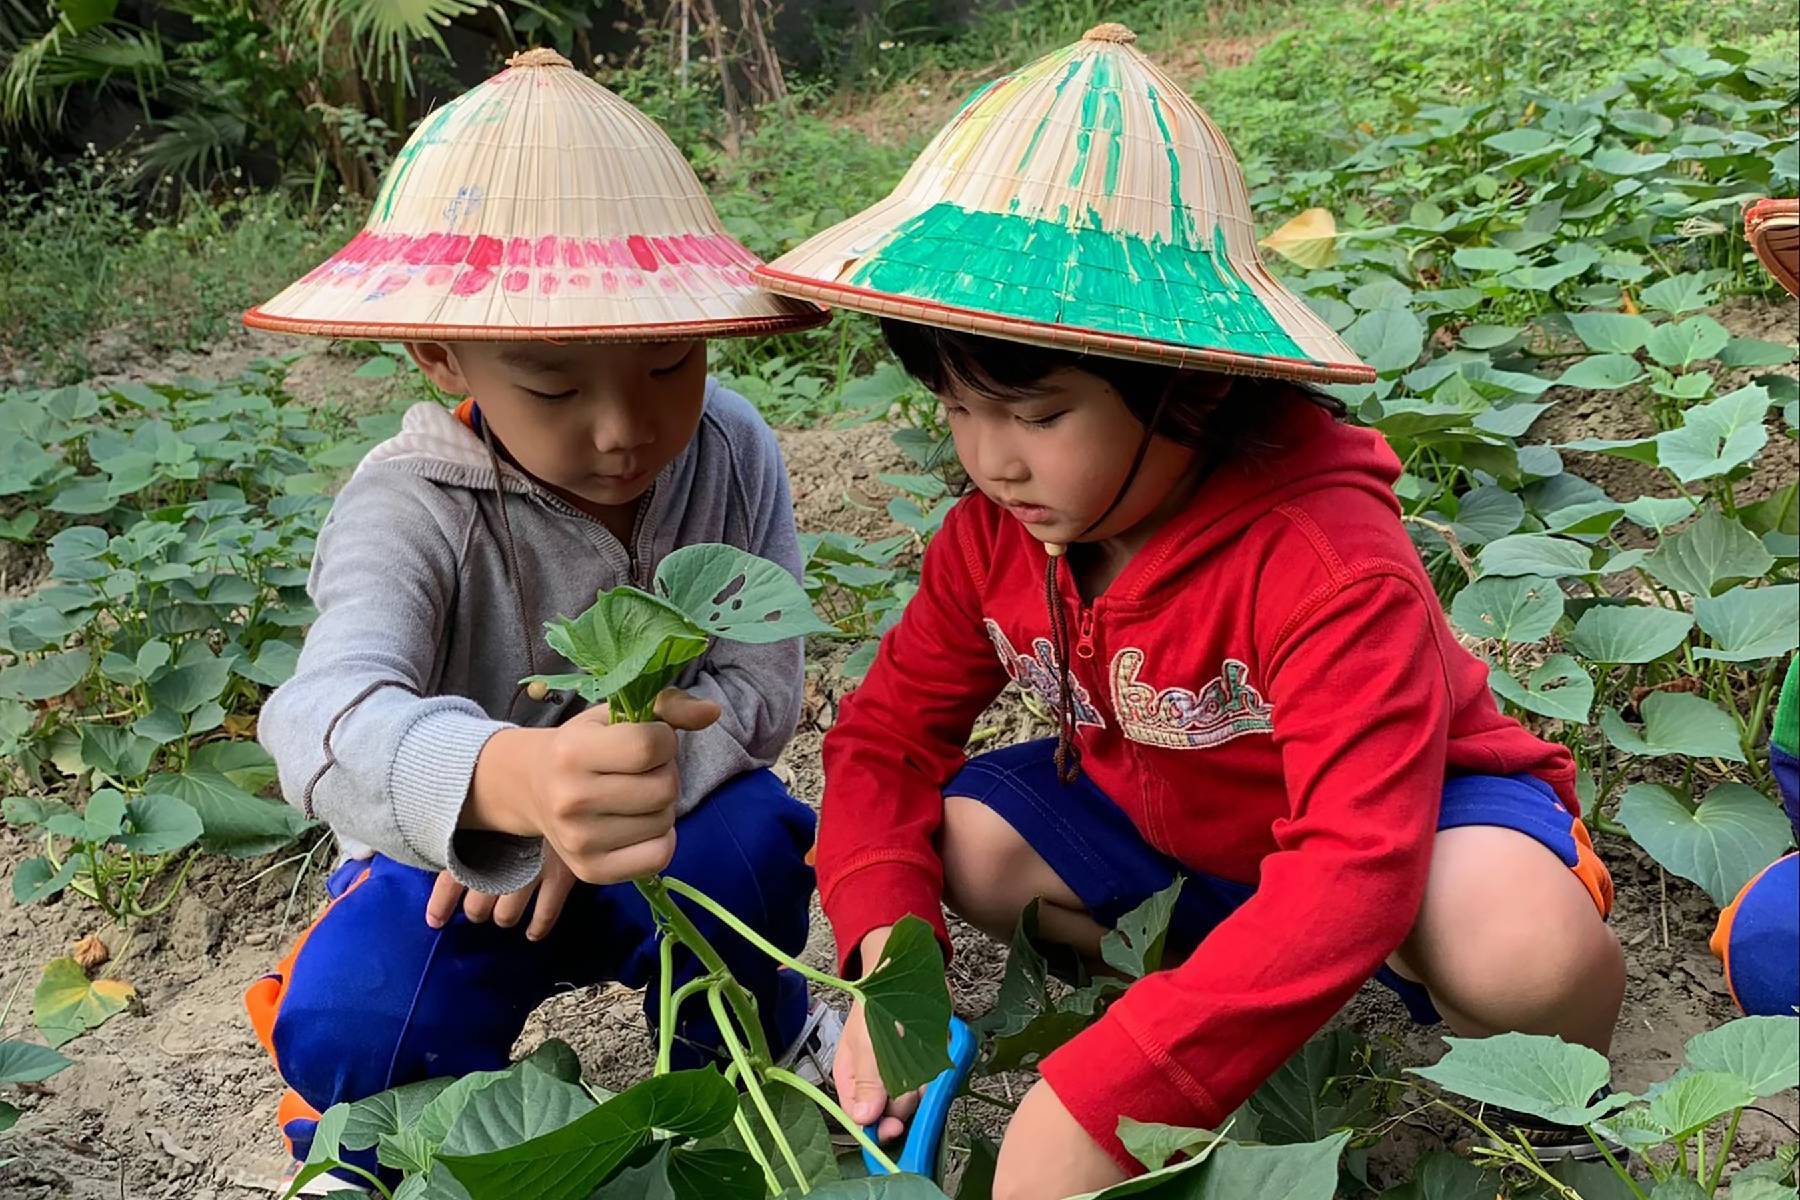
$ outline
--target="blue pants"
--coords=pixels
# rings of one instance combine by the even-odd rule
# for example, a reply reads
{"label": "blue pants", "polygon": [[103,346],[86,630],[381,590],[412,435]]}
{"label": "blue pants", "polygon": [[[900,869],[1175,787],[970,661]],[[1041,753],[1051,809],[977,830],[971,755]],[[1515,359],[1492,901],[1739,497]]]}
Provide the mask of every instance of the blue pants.
{"label": "blue pants", "polygon": [[[254,984],[246,998],[253,1023],[290,1089],[279,1118],[297,1158],[305,1158],[319,1114],[330,1106],[416,1081],[503,1068],[530,1012],[556,992],[611,981],[646,989],[646,1018],[656,1028],[657,937],[650,909],[632,884],[576,885],[554,929],[541,943],[527,940],[524,921],[511,929],[469,922],[459,910],[445,929],[433,930],[424,918],[436,874],[377,856],[338,867],[327,885],[332,901],[275,972]],[[815,815],[765,770],[726,782],[677,825],[677,847],[667,875],[692,883],[784,950],[797,955],[806,945],[814,871],[805,859],[814,839]],[[771,1045],[779,1051],[797,1039],[809,1009],[805,983],[695,906],[683,905],[756,1001]],[[717,1056],[721,1040],[705,1005],[684,1004],[674,1042],[676,1068],[699,1066]],[[677,953],[674,986],[700,973],[697,961]]]}
{"label": "blue pants", "polygon": [[[1209,932],[1253,895],[1255,886],[1194,871],[1150,846],[1123,811],[1084,775],[1066,787],[1058,781],[1053,738],[1013,746],[970,759],[944,792],[978,801],[1001,816],[1072,890],[1100,925],[1112,927],[1128,912],[1181,877],[1183,884],[1169,928],[1165,961],[1172,964],[1186,958]],[[1527,834],[1557,854],[1589,891],[1603,917],[1610,908],[1611,881],[1579,819],[1571,815],[1548,785],[1533,777],[1463,776],[1446,780],[1438,829],[1491,824]],[[1434,1024],[1440,1018],[1425,988],[1382,966],[1374,978],[1396,992],[1415,1021]]]}

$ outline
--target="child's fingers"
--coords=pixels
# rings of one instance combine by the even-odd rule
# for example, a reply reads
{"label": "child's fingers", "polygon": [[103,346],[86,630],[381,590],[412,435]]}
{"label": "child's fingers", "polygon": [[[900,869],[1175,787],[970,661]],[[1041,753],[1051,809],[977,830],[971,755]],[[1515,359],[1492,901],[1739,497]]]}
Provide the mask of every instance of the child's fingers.
{"label": "child's fingers", "polygon": [[669,688],[662,691],[657,698],[654,711],[657,718],[677,730],[695,731],[708,727],[718,719],[722,710],[716,702],[696,697],[680,689]]}
{"label": "child's fingers", "polygon": [[439,873],[428,901],[425,916],[427,926],[439,930],[449,923],[465,891],[463,887],[447,869]]}
{"label": "child's fingers", "polygon": [[530,905],[533,894],[539,886],[535,881],[531,885],[499,897],[493,908],[493,920],[496,925],[503,928],[511,928],[519,922]]}
{"label": "child's fingers", "polygon": [[547,935],[556,923],[576,881],[574,875],[553,855],[547,855],[542,879],[538,891],[536,905],[527,933],[529,940],[540,940]]}
{"label": "child's fingers", "polygon": [[477,923],[484,923],[490,918],[499,899],[497,896],[480,892],[470,891],[464,896],[463,911],[470,921]]}
{"label": "child's fingers", "polygon": [[583,855],[564,853],[565,860],[578,878],[591,884],[611,884],[655,874],[667,867],[674,853],[676,834],[672,828],[660,836],[620,848]]}

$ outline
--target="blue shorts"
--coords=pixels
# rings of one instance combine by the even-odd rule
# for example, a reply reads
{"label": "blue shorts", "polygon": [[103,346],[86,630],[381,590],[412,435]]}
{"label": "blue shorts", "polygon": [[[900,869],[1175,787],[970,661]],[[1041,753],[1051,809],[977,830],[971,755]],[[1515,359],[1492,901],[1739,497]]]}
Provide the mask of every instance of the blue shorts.
{"label": "blue shorts", "polygon": [[[1150,846],[1124,812],[1084,774],[1071,785],[1060,784],[1054,762],[1054,739],[1044,739],[987,753],[969,761],[944,791],[978,801],[1006,820],[1077,896],[1097,922],[1107,927],[1180,877],[1184,881],[1167,937],[1169,961],[1180,961],[1255,892],[1255,886],[1194,871]],[[1446,780],[1438,829],[1489,824],[1522,832],[1552,850],[1580,878],[1604,916],[1609,904],[1610,880],[1594,852],[1586,830],[1544,782],[1534,777],[1470,775]],[[1415,1021],[1435,1024],[1440,1018],[1424,987],[1405,979],[1384,965],[1374,977],[1398,994]]]}

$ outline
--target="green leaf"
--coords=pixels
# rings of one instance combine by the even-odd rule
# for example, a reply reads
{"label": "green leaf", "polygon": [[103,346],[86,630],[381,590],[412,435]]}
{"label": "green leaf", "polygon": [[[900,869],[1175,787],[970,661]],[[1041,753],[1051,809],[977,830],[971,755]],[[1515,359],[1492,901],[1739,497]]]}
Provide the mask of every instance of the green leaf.
{"label": "green leaf", "polygon": [[25,1042],[8,1040],[0,1042],[0,1085],[41,1082],[74,1065],[71,1061],[53,1049]]}
{"label": "green leaf", "polygon": [[1497,664],[1490,664],[1490,686],[1497,695],[1524,710],[1550,718],[1580,723],[1588,722],[1595,693],[1595,683],[1579,662],[1567,654],[1556,654],[1534,669],[1523,685]]}
{"label": "green leaf", "polygon": [[[94,792],[88,799],[81,814],[81,832],[77,836],[72,829],[68,834],[99,844],[114,838],[124,831],[127,814],[127,800],[118,790],[102,789]],[[60,832],[53,822],[52,830]]]}
{"label": "green leaf", "polygon": [[[762,1200],[767,1195],[763,1175],[755,1159],[744,1151],[725,1148],[680,1147],[665,1141],[646,1162],[625,1168],[593,1194],[593,1200]],[[798,1189],[782,1194],[800,1197]]]}
{"label": "green leaf", "polygon": [[1759,578],[1774,565],[1774,560],[1758,537],[1734,519],[1709,506],[1699,520],[1663,542],[1644,564],[1654,579],[1677,591],[1701,597],[1713,596],[1745,580]]}
{"label": "green leaf", "polygon": [[1608,498],[1565,505],[1550,512],[1544,516],[1547,531],[1577,537],[1603,537],[1625,516],[1625,507]]}
{"label": "green leaf", "polygon": [[352,373],[354,378],[371,379],[381,379],[393,377],[400,369],[400,364],[396,359],[384,355],[370,358],[362,364]]}
{"label": "green leaf", "polygon": [[1746,1177],[1741,1170],[1732,1180],[1727,1200],[1796,1200],[1797,1192],[1794,1186],[1768,1178]]}
{"label": "green leaf", "polygon": [[[944,1194],[935,1184],[921,1176],[909,1174],[840,1180],[814,1189],[805,1200],[944,1200]],[[780,1200],[799,1200],[796,1192],[784,1192]]]}
{"label": "green leaf", "polygon": [[1490,543],[1482,549],[1478,560],[1481,574],[1507,577],[1530,576],[1554,579],[1582,576],[1591,573],[1592,550],[1579,542],[1537,534],[1514,534]]}
{"label": "green leaf", "polygon": [[124,1010],[135,996],[134,988],[122,981],[105,979],[90,981],[85,971],[73,958],[63,957],[47,963],[34,995],[34,1022],[52,1048],[58,1048],[104,1023]]}
{"label": "green leaf", "polygon": [[672,679],[676,668],[705,653],[707,634],[668,602],[634,588],[622,587],[601,593],[592,607],[571,620],[555,620],[546,624],[546,639],[551,647],[590,677],[579,685],[582,695],[592,703],[610,699],[646,678],[657,685],[643,699],[647,705],[662,684],[662,674]]}
{"label": "green leaf", "polygon": [[1160,1169],[1178,1154],[1188,1154],[1216,1140],[1218,1136],[1206,1130],[1149,1122],[1139,1122],[1125,1115],[1118,1120],[1117,1135],[1124,1148],[1148,1170]]}
{"label": "green leaf", "polygon": [[1595,1103],[1595,1094],[1610,1081],[1610,1068],[1604,1056],[1587,1047],[1565,1043],[1559,1038],[1511,1032],[1484,1038],[1445,1037],[1449,1050],[1437,1064],[1409,1071],[1431,1081],[1444,1090],[1487,1104],[1494,1104],[1563,1125],[1588,1125],[1627,1102],[1625,1097],[1612,1096]]}
{"label": "green leaf", "polygon": [[1738,732],[1731,718],[1711,700],[1692,693],[1660,691],[1647,694],[1639,708],[1644,719],[1641,735],[1625,723],[1616,709],[1608,708],[1601,718],[1602,731],[1614,746],[1624,752],[1647,758],[1677,755],[1744,762]]}
{"label": "green leaf", "polygon": [[1458,333],[1458,339],[1464,347],[1474,350],[1493,350],[1510,345],[1524,332],[1523,327],[1473,324],[1465,327]]}
{"label": "green leaf", "polygon": [[[1200,1167],[1200,1183],[1192,1192],[1158,1192],[1158,1196],[1192,1195],[1197,1200],[1244,1200],[1248,1197],[1281,1197],[1285,1200],[1332,1200],[1338,1188],[1339,1163],[1351,1134],[1342,1132],[1312,1143],[1280,1146],[1251,1146],[1221,1141]],[[1103,1196],[1123,1194],[1115,1189],[1109,1189]]]}
{"label": "green leaf", "polygon": [[[1091,1024],[1104,997],[1101,987],[1052,998],[1047,964],[1036,948],[1038,904],[1035,900],[1023,909],[1012,938],[998,994],[990,1010],[973,1025],[984,1040],[983,1074],[1035,1064]],[[1104,977],[1095,984],[1116,984],[1113,993],[1123,992],[1126,982]]]}
{"label": "green leaf", "polygon": [[1660,169],[1671,161],[1672,155],[1666,152],[1640,153],[1618,147],[1602,147],[1589,156],[1588,161],[1593,168],[1605,174],[1616,176],[1638,176]]}
{"label": "green leaf", "polygon": [[1737,783],[1721,783],[1693,810],[1675,791],[1661,785],[1639,783],[1628,788],[1619,807],[1619,819],[1639,845],[1665,869],[1700,886],[1721,906],[1727,904],[1751,878],[1780,856],[1791,843],[1791,829],[1781,809],[1759,793]]}
{"label": "green leaf", "polygon": [[1580,360],[1568,367],[1556,381],[1556,385],[1591,390],[1613,390],[1627,386],[1643,378],[1645,373],[1636,359],[1624,354],[1598,354]]}
{"label": "green leaf", "polygon": [[951,1003],[944,977],[944,957],[930,926],[910,915],[895,925],[873,971],[856,985],[865,1005],[866,1021],[882,1080],[890,1095],[902,1095],[925,1084],[950,1066],[947,1052]]}
{"label": "green leaf", "polygon": [[686,1071],[646,1079],[565,1126],[522,1143],[484,1154],[464,1156],[444,1155],[437,1159],[476,1200],[505,1200],[526,1195],[538,1200],[584,1200],[659,1129],[680,1136],[699,1138],[717,1133],[731,1121],[736,1108],[736,1091],[716,1070]]}
{"label": "green leaf", "polygon": [[189,758],[190,769],[224,776],[244,792],[260,793],[277,779],[277,769],[273,760],[259,744],[249,740],[208,742],[194,749]]}
{"label": "green leaf", "polygon": [[1757,1097],[1746,1082],[1731,1072],[1684,1072],[1651,1089],[1648,1095],[1650,1118],[1670,1131],[1676,1139],[1689,1136],[1726,1114],[1755,1102]]}
{"label": "green leaf", "polygon": [[1314,1036],[1253,1093],[1247,1105],[1257,1118],[1257,1141],[1274,1144],[1311,1143],[1339,1130],[1364,1127],[1378,1116],[1381,1103],[1378,1088],[1358,1075],[1374,1074],[1368,1070],[1369,1047],[1355,1031],[1339,1028]]}
{"label": "green leaf", "polygon": [[202,833],[201,819],[191,805],[172,795],[146,794],[128,802],[126,828],[115,840],[125,848],[134,852],[153,855],[170,853],[192,844]]}
{"label": "green leaf", "polygon": [[1733,338],[1717,356],[1722,365],[1737,369],[1788,365],[1796,359],[1796,347],[1786,344],[1747,338]]}
{"label": "green leaf", "polygon": [[1556,448],[1625,458],[1654,466],[1658,464],[1659,450],[1655,436],[1639,438],[1617,439],[1587,438],[1559,444]]}
{"label": "green leaf", "polygon": [[13,872],[12,889],[14,900],[21,907],[35,903],[60,893],[74,879],[81,865],[81,860],[72,856],[57,870],[46,857],[36,856],[20,862]]}
{"label": "green leaf", "polygon": [[1690,1038],[1685,1047],[1686,1065],[1696,1071],[1729,1073],[1744,1081],[1759,1100],[1800,1088],[1800,1019],[1792,1016],[1751,1016],[1739,1018]]}
{"label": "green leaf", "polygon": [[1784,584],[1765,587],[1737,587],[1715,598],[1701,598],[1695,602],[1696,619],[1702,631],[1715,642],[1715,647],[1695,650],[1696,658],[1746,662],[1782,657],[1800,646],[1800,585]]}
{"label": "green leaf", "polygon": [[1566,313],[1565,318],[1578,338],[1591,350],[1601,354],[1629,356],[1644,346],[1653,328],[1652,323],[1646,318],[1632,314],[1610,312]]}
{"label": "green leaf", "polygon": [[1710,1193],[1689,1177],[1681,1175],[1675,1175],[1657,1182],[1650,1193],[1649,1200],[1711,1200]]}
{"label": "green leaf", "polygon": [[1751,461],[1767,442],[1767,431],[1762,421],[1771,400],[1768,391],[1759,385],[1749,385],[1708,404],[1687,409],[1682,427],[1655,435],[1658,462],[1685,483],[1724,475]]}
{"label": "green leaf", "polygon": [[229,664],[208,650],[171,669],[150,684],[150,695],[154,706],[184,715],[193,713],[207,703],[218,699],[229,680],[230,670]]}
{"label": "green leaf", "polygon": [[[1457,535],[1465,545],[1479,545],[1496,540],[1511,533],[1518,528],[1524,516],[1524,503],[1516,494],[1495,485],[1484,485],[1471,490],[1459,498],[1456,518],[1451,523]],[[1519,407],[1538,407],[1527,405]]]}
{"label": "green leaf", "polygon": [[1488,575],[1474,581],[1457,593],[1451,605],[1451,617],[1458,628],[1473,637],[1489,638],[1517,644],[1537,643],[1545,639],[1563,615],[1564,595],[1554,580],[1531,576]]}
{"label": "green leaf", "polygon": [[[820,1109],[812,1100],[796,1090],[770,1082],[764,1089],[778,1126],[783,1129],[808,1184],[813,1186],[837,1180],[841,1174],[828,1127]],[[739,1105],[742,1115],[759,1137],[765,1136],[762,1119],[751,1098],[746,1094],[741,1096]],[[743,1153],[746,1149],[737,1127],[727,1128],[708,1144]],[[793,1187],[791,1173],[782,1159],[775,1158],[775,1169],[778,1177]],[[759,1190],[754,1194],[760,1199],[763,1193]]]}
{"label": "green leaf", "polygon": [[91,669],[92,661],[89,649],[83,648],[48,654],[34,661],[19,663],[0,669],[0,698],[24,701],[41,701],[64,695],[83,680]]}
{"label": "green leaf", "polygon": [[1569,642],[1580,655],[1597,663],[1614,664],[1638,664],[1654,661],[1673,651],[1683,643],[1694,622],[1690,614],[1660,607],[1639,605],[1592,606],[1577,620]]}
{"label": "green leaf", "polygon": [[1496,273],[1513,270],[1526,265],[1527,260],[1513,251],[1494,247],[1472,247],[1459,248],[1452,257],[1455,265],[1467,271],[1485,273]]}
{"label": "green leaf", "polygon": [[1379,1200],[1493,1200],[1507,1194],[1501,1176],[1476,1165],[1452,1153],[1440,1150],[1431,1152],[1419,1160],[1410,1181],[1383,1192]]}
{"label": "green leaf", "polygon": [[1695,362],[1713,357],[1723,349],[1731,338],[1728,331],[1710,316],[1700,315],[1678,322],[1673,321],[1654,327],[1644,346],[1655,361],[1673,369],[1685,368]]}
{"label": "green leaf", "polygon": [[1343,338],[1363,360],[1382,374],[1393,374],[1410,368],[1417,362],[1424,348],[1426,329],[1424,323],[1409,308],[1387,307],[1364,313],[1343,332]]}
{"label": "green leaf", "polygon": [[435,1152],[436,1157],[481,1155],[519,1145],[567,1126],[596,1108],[595,1102],[578,1083],[564,1080],[536,1067],[529,1059],[503,1071],[487,1085],[473,1091],[456,1114]]}
{"label": "green leaf", "polygon": [[[22,1111],[15,1106],[5,1101],[0,1101],[0,1133],[4,1133],[15,1125]],[[10,1158],[0,1158],[0,1167],[5,1167],[14,1160]]]}
{"label": "green leaf", "polygon": [[126,728],[90,722],[81,726],[80,734],[81,760],[87,767],[118,780],[135,779],[144,774],[159,745],[154,740],[140,737]]}
{"label": "green leaf", "polygon": [[656,593],[708,634],[736,642],[767,643],[809,634],[829,634],[837,631],[819,619],[798,580],[785,567],[732,547],[714,543],[681,547],[662,560],[656,571]]}
{"label": "green leaf", "polygon": [[298,810],[284,803],[265,799],[244,790],[228,776],[197,767],[179,774],[166,772],[151,776],[144,786],[145,796],[168,796],[186,803],[197,814],[202,830],[199,841],[205,850],[238,858],[254,858],[286,846],[312,825]]}
{"label": "green leaf", "polygon": [[1101,955],[1106,963],[1129,978],[1138,979],[1161,969],[1169,925],[1183,884],[1178,876],[1174,883],[1156,893],[1120,918],[1117,927],[1107,932],[1101,941]]}
{"label": "green leaf", "polygon": [[1676,316],[1710,307],[1716,302],[1713,279],[1704,273],[1688,273],[1668,277],[1645,289],[1640,298],[1646,308]]}
{"label": "green leaf", "polygon": [[292,677],[296,669],[301,649],[296,643],[281,640],[272,640],[265,643],[258,652],[254,661],[249,663],[240,661],[235,667],[236,673],[245,678],[268,687],[278,687]]}

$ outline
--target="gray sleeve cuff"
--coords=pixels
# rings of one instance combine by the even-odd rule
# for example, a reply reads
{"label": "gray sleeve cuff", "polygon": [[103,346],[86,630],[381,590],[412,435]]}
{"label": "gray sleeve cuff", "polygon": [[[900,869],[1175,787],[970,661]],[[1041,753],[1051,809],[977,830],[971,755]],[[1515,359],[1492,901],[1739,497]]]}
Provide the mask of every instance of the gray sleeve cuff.
{"label": "gray sleeve cuff", "polygon": [[421,863],[437,869],[448,868],[459,881],[472,890],[501,895],[524,887],[536,877],[542,865],[542,840],[488,831],[458,830],[458,820],[471,786],[476,762],[489,737],[510,725],[468,712],[468,702],[448,697],[438,703],[426,702],[420,714],[401,735],[391,768],[389,790],[395,822],[404,841]]}

